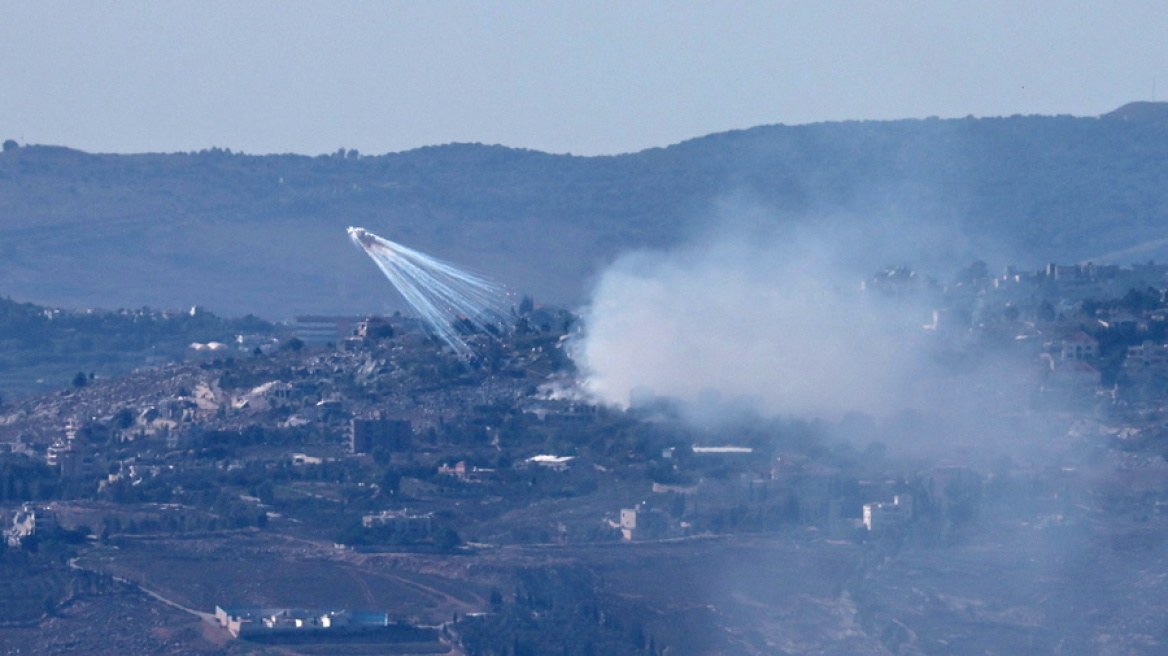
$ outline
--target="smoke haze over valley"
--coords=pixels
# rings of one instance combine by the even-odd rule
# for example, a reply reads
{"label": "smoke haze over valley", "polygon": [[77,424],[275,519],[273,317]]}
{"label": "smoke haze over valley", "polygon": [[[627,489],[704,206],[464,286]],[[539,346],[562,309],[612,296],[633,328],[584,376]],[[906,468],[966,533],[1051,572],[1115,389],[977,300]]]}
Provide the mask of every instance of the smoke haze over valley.
{"label": "smoke haze over valley", "polygon": [[[1153,103],[1101,118],[1035,117],[773,126],[716,135],[621,157],[580,158],[476,145],[451,145],[388,155],[250,156],[218,150],[187,154],[114,156],[11,143],[0,156],[0,275],[10,295],[67,305],[191,307],[285,318],[306,312],[362,315],[362,319],[309,316],[290,324],[221,319],[205,310],[72,311],[0,301],[0,498],[11,545],[0,561],[16,581],[36,561],[40,587],[0,596],[26,625],[0,628],[0,642],[35,649],[65,640],[92,646],[108,637],[84,632],[107,626],[123,652],[167,638],[195,653],[223,654],[233,613],[278,614],[283,605],[389,608],[402,623],[379,638],[396,645],[408,634],[435,654],[454,640],[469,654],[564,654],[983,653],[1033,647],[1037,653],[1158,652],[1168,633],[1162,596],[1168,461],[1163,420],[1168,266],[1142,262],[1164,250],[1168,111]],[[157,616],[135,586],[220,620]],[[489,313],[498,288],[463,267],[504,283],[524,300]],[[394,295],[394,286],[410,300],[421,322]],[[235,598],[266,607],[219,606]],[[62,524],[36,528],[37,513]]]}
{"label": "smoke haze over valley", "polygon": [[[768,211],[738,200],[719,203],[717,212],[691,231],[685,243],[669,250],[635,251],[620,257],[600,275],[589,303],[580,310],[581,328],[570,344],[585,397],[620,407],[642,408],[671,403],[693,422],[733,433],[737,419],[754,416],[824,421],[840,427],[836,436],[862,449],[875,439],[901,454],[947,457],[974,452],[984,462],[1003,455],[1045,461],[1041,440],[1014,439],[1020,431],[1044,435],[1062,422],[1018,420],[1030,403],[1029,387],[1042,376],[1032,347],[1017,348],[1012,332],[1004,339],[969,336],[938,317],[967,316],[965,320],[1025,332],[1023,324],[1002,323],[1001,311],[1012,302],[977,290],[988,281],[969,277],[982,263],[938,260],[937,253],[957,253],[968,244],[957,230],[910,221],[837,216],[828,221],[791,221],[780,225]],[[913,271],[906,263],[930,261],[942,269]],[[982,238],[983,251],[992,251],[989,238]]]}
{"label": "smoke haze over valley", "polygon": [[792,414],[834,417],[849,410],[886,413],[915,405],[906,390],[924,372],[919,333],[930,316],[921,299],[885,299],[861,295],[860,286],[866,275],[859,264],[870,258],[873,242],[841,229],[833,236],[825,229],[744,227],[740,221],[728,220],[692,242],[669,252],[642,252],[625,255],[601,275],[590,304],[583,312],[584,336],[573,352],[587,377],[587,389],[605,400],[627,406],[633,396],[659,395],[696,403],[721,403],[754,408],[769,414]]}

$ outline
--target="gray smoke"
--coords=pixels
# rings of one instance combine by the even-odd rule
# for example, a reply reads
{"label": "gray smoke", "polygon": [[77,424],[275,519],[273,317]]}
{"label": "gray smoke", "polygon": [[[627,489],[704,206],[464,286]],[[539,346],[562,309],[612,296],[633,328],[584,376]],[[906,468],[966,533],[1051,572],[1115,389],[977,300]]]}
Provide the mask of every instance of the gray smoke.
{"label": "gray smoke", "polygon": [[574,344],[574,358],[585,375],[585,388],[604,402],[627,406],[633,397],[649,393],[695,404],[745,404],[767,414],[796,414],[833,418],[853,410],[884,414],[912,406],[924,367],[920,344],[929,309],[909,300],[862,294],[861,285],[877,258],[890,256],[890,240],[874,238],[870,229],[837,223],[832,231],[797,225],[763,227],[757,222],[728,221],[716,231],[697,236],[688,245],[666,252],[636,252],[619,259],[601,275],[589,306],[584,311],[585,334]]}

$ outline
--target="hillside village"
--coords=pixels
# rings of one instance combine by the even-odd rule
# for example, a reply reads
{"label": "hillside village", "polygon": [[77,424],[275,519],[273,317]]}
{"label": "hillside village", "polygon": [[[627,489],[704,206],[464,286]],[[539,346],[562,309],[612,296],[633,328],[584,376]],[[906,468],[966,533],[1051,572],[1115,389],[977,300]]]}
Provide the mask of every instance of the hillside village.
{"label": "hillside village", "polygon": [[[405,633],[459,653],[501,653],[499,644],[524,644],[535,653],[574,653],[574,647],[544,644],[549,635],[590,635],[590,645],[610,644],[607,653],[685,653],[677,608],[660,607],[652,594],[636,604],[617,593],[621,584],[588,578],[646,549],[677,549],[711,540],[793,540],[811,550],[841,549],[849,570],[865,571],[870,558],[977,547],[985,541],[1084,531],[1122,551],[1140,550],[1148,528],[1168,521],[1166,394],[1168,387],[1168,265],[1052,265],[1038,271],[993,274],[977,262],[945,285],[901,266],[883,270],[863,283],[864,294],[921,310],[920,330],[906,337],[938,363],[936,385],[953,387],[953,396],[976,400],[985,424],[947,440],[945,408],[876,417],[851,412],[834,421],[748,415],[708,425],[691,424],[673,399],[642,399],[627,410],[595,405],[577,388],[569,347],[576,325],[568,312],[525,303],[507,333],[468,336],[477,356],[471,363],[457,359],[408,317],[303,317],[280,337],[251,337],[213,347],[194,343],[180,361],[106,379],[82,379],[55,393],[10,401],[0,408],[0,486],[9,568],[19,552],[34,552],[63,560],[42,563],[45,582],[22,631],[66,614],[73,599],[135,587],[208,615],[220,608],[318,608],[322,618],[376,612]],[[255,572],[277,562],[320,573],[399,570],[425,592],[412,601],[368,588],[351,595],[287,588],[296,576]],[[880,601],[889,590],[875,569],[847,584],[871,651],[900,644]],[[764,653],[764,637],[735,639],[735,619],[704,618],[728,653]],[[559,580],[591,614],[565,616],[538,581]],[[178,555],[221,568],[224,576],[194,584],[199,574],[172,567]],[[90,581],[87,592],[52,568],[64,561]],[[526,548],[520,565],[500,565],[491,554]],[[619,607],[636,622],[620,624],[597,619]]]}

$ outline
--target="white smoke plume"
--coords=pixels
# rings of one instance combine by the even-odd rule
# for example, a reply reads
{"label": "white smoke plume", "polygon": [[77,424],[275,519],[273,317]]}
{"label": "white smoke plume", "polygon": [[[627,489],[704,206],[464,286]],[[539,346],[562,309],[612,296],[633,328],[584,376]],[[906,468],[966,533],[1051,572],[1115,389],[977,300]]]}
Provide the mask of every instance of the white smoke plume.
{"label": "white smoke plume", "polygon": [[492,280],[460,269],[451,264],[378,236],[360,227],[349,227],[348,233],[353,242],[369,255],[390,282],[435,334],[462,358],[467,359],[473,356],[473,351],[461,334],[466,330],[484,332],[500,329],[507,321],[506,290]]}
{"label": "white smoke plume", "polygon": [[862,280],[872,274],[870,253],[876,246],[861,231],[834,238],[814,237],[808,229],[738,228],[694,240],[689,246],[669,252],[639,252],[622,257],[603,274],[596,285],[590,306],[583,311],[585,332],[574,344],[573,356],[584,375],[584,388],[602,401],[623,406],[642,393],[679,399],[690,404],[749,406],[767,414],[793,414],[835,418],[853,410],[885,415],[911,405],[908,392],[922,371],[922,354],[919,343],[928,315],[925,309],[901,300],[873,297],[860,291]]}

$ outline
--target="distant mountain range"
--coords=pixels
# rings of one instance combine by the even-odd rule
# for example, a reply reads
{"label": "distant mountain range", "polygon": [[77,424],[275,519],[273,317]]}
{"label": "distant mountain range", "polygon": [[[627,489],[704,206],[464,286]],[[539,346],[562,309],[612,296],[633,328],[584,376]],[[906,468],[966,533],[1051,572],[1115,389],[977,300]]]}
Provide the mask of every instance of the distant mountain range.
{"label": "distant mountain range", "polygon": [[[90,154],[62,147],[7,144],[0,158],[0,296],[66,307],[179,307],[203,304],[217,313],[283,319],[302,313],[382,312],[401,305],[368,259],[349,243],[344,228],[353,224],[487,275],[539,300],[570,306],[586,301],[589,285],[605,264],[629,249],[668,247],[737,212],[832,230],[838,222],[860,223],[895,245],[903,234],[910,266],[987,260],[991,266],[1086,260],[1128,262],[1168,255],[1168,103],[1141,102],[1099,117],[1033,116],[777,125],[710,135],[671,146],[618,156],[580,157],[474,144],[455,144],[375,156],[342,151],[330,156],[252,156],[216,149],[194,153],[118,155]],[[876,261],[894,250],[872,249],[873,267],[892,263]]]}

